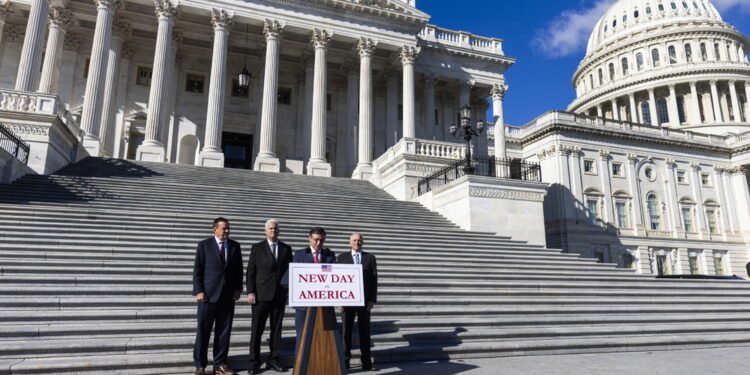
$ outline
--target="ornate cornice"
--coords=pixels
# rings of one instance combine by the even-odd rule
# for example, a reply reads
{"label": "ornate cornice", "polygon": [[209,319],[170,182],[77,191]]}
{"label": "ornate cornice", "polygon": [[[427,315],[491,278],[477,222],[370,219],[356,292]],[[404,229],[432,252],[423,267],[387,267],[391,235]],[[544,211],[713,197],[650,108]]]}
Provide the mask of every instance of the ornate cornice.
{"label": "ornate cornice", "polygon": [[326,49],[332,37],[332,33],[326,30],[320,29],[314,29],[312,33],[311,42],[314,48],[319,49]]}
{"label": "ornate cornice", "polygon": [[285,26],[280,23],[276,20],[264,19],[263,33],[266,39],[279,39],[283,37],[284,31]]}

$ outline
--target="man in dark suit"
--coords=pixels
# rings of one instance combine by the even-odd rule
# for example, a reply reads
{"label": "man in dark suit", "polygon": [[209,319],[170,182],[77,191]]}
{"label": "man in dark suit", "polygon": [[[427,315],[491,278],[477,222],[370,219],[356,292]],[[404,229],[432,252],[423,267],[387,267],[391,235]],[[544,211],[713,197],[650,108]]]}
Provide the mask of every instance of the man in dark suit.
{"label": "man in dark suit", "polygon": [[[324,264],[329,263],[336,263],[336,258],[334,253],[329,249],[323,247],[326,237],[326,233],[324,229],[320,227],[314,227],[310,229],[308,238],[309,242],[309,247],[296,251],[293,258],[293,263],[319,263]],[[295,327],[297,335],[295,349],[295,355],[299,346],[299,341],[305,320],[307,307],[295,307]]]}
{"label": "man in dark suit", "polygon": [[246,282],[248,297],[248,303],[252,305],[252,315],[250,349],[250,362],[249,375],[260,374],[260,353],[261,339],[266,323],[270,315],[270,354],[266,362],[268,368],[283,372],[279,359],[281,341],[282,321],[288,296],[288,290],[287,285],[282,285],[282,279],[288,271],[289,264],[292,260],[292,250],[290,246],[278,240],[279,230],[278,220],[270,219],[265,223],[265,231],[266,239],[253,245],[249,257]]}
{"label": "man in dark suit", "polygon": [[214,220],[213,225],[214,236],[200,242],[196,251],[193,274],[193,294],[198,302],[197,315],[198,324],[194,350],[194,360],[196,368],[195,375],[204,375],[207,362],[207,352],[211,331],[215,323],[215,330],[213,356],[213,364],[214,372],[219,375],[232,375],[236,373],[225,364],[229,348],[231,331],[234,313],[235,301],[239,299],[242,292],[242,262],[241,249],[239,243],[229,239],[230,228],[228,220],[220,217]]}
{"label": "man in dark suit", "polygon": [[356,316],[358,323],[359,339],[361,355],[362,368],[367,371],[376,370],[373,366],[370,350],[371,346],[370,312],[377,301],[377,268],[375,256],[368,252],[362,251],[363,243],[363,236],[359,233],[353,233],[350,237],[350,243],[351,251],[340,254],[337,259],[337,263],[344,264],[361,264],[363,269],[363,276],[364,296],[366,304],[362,307],[344,307],[339,309],[342,310],[343,329],[343,333],[345,348],[345,365],[347,369],[350,367],[351,349],[353,324]]}

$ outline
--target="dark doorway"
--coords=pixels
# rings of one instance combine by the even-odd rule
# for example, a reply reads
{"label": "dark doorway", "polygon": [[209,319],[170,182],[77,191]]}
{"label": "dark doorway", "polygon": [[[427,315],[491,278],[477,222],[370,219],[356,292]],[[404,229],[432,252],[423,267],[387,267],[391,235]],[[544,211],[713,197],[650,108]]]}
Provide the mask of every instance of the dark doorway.
{"label": "dark doorway", "polygon": [[127,159],[134,160],[136,159],[137,149],[141,146],[145,139],[145,134],[139,133],[134,133],[130,132],[128,143]]}
{"label": "dark doorway", "polygon": [[222,149],[224,153],[225,161],[225,168],[250,169],[252,168],[252,154],[253,136],[248,134],[241,134],[224,132],[222,138]]}

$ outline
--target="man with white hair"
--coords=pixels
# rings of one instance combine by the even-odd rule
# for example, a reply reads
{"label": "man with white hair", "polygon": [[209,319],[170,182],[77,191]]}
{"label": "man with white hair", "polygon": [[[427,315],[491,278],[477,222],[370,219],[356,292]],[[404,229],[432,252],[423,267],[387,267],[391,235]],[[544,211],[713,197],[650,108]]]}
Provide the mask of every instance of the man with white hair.
{"label": "man with white hair", "polygon": [[270,315],[270,354],[266,362],[267,368],[280,372],[284,371],[279,361],[283,315],[288,298],[288,287],[281,282],[288,269],[293,257],[291,247],[278,239],[279,231],[279,222],[274,219],[269,219],[265,225],[265,232],[266,238],[252,246],[248,262],[246,282],[248,303],[252,306],[252,314],[250,348],[250,360],[249,375],[260,373],[260,349],[261,339],[266,323]]}

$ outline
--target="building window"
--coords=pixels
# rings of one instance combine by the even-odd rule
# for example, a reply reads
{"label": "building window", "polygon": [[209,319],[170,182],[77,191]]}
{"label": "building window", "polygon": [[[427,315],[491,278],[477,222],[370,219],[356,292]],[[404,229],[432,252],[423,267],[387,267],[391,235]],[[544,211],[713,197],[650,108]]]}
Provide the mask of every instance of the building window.
{"label": "building window", "polygon": [[700,45],[701,61],[706,61],[708,60],[707,55],[707,48],[705,43],[701,43]]}
{"label": "building window", "polygon": [[614,81],[615,77],[615,67],[614,63],[610,63],[609,66],[609,77],[610,81]]}
{"label": "building window", "polygon": [[692,48],[690,44],[684,44],[685,54],[687,62],[692,62]]}
{"label": "building window", "polygon": [[658,120],[659,119],[659,124],[664,124],[669,123],[669,116],[667,104],[666,99],[662,98],[657,101]]}
{"label": "building window", "polygon": [[692,208],[688,207],[683,207],[681,211],[682,211],[683,220],[684,228],[686,232],[694,232],[695,230],[693,223],[693,217]]}
{"label": "building window", "polygon": [[725,260],[723,255],[721,254],[715,254],[714,261],[714,266],[715,274],[721,276],[726,275]]}
{"label": "building window", "polygon": [[398,120],[401,121],[403,120],[403,105],[398,105],[397,110]]}
{"label": "building window", "polygon": [[621,60],[622,69],[622,73],[623,75],[627,75],[629,71],[628,59],[624,57]]}
{"label": "building window", "polygon": [[612,165],[612,174],[615,176],[622,176],[624,175],[622,165],[622,163],[617,162],[613,162]]}
{"label": "building window", "polygon": [[646,6],[646,12],[647,14],[651,14],[652,13],[652,9],[649,5],[647,8]]}
{"label": "building window", "polygon": [[706,215],[710,234],[718,234],[719,232],[717,222],[717,214],[715,209],[714,208],[710,208],[706,210]]}
{"label": "building window", "polygon": [[623,268],[628,269],[632,269],[634,265],[634,260],[633,256],[629,252],[625,252],[622,256],[623,264]]}
{"label": "building window", "polygon": [[702,186],[710,186],[711,184],[710,175],[707,173],[701,173],[701,182]]}
{"label": "building window", "polygon": [[598,72],[599,85],[602,85],[604,81],[603,72],[601,68],[600,69],[599,67]]}
{"label": "building window", "polygon": [[[327,111],[331,111],[332,109],[332,96],[329,92],[326,96],[326,109]],[[403,110],[399,110],[399,113],[403,112],[401,111]]]}
{"label": "building window", "polygon": [[678,184],[688,184],[686,177],[686,172],[683,170],[677,170],[677,180]]}
{"label": "building window", "polygon": [[661,12],[663,12],[665,9],[663,5],[664,4],[658,4],[658,10]]}
{"label": "building window", "polygon": [[676,6],[675,2],[671,2],[671,8],[674,10],[678,9],[677,8],[677,4]]}
{"label": "building window", "polygon": [[691,275],[696,275],[701,273],[698,256],[694,254],[690,254],[688,258],[688,261]]}
{"label": "building window", "polygon": [[152,68],[148,67],[138,67],[136,84],[142,86],[150,86],[153,72]]}
{"label": "building window", "polygon": [[627,203],[623,201],[617,201],[615,204],[615,209],[617,217],[617,226],[620,228],[630,228],[629,218],[627,212]]}
{"label": "building window", "polygon": [[233,78],[232,83],[231,97],[245,98],[249,98],[249,87],[242,87],[239,85],[239,81],[237,78]]}
{"label": "building window", "polygon": [[594,199],[590,199],[588,200],[587,201],[587,211],[589,218],[589,222],[590,224],[595,226],[599,224],[599,219],[598,200]]}
{"label": "building window", "polygon": [[201,75],[193,74],[186,74],[186,80],[185,91],[198,94],[203,94],[204,92],[205,80],[205,76]]}
{"label": "building window", "polygon": [[278,94],[277,96],[278,104],[289,105],[293,104],[292,103],[292,92],[291,88],[282,87],[278,87]]}
{"label": "building window", "polygon": [[637,70],[640,71],[643,69],[644,61],[643,54],[640,52],[636,54],[636,58]]}
{"label": "building window", "polygon": [[639,18],[639,16],[640,14],[638,10],[635,10],[634,13],[634,18],[637,18],[635,19]]}
{"label": "building window", "polygon": [[668,261],[666,255],[657,255],[656,258],[657,267],[657,271],[658,275],[669,275],[670,273]]}
{"label": "building window", "polygon": [[714,45],[715,61],[717,61],[721,60],[721,58],[720,47],[718,43],[715,43]]}
{"label": "building window", "polygon": [[89,71],[90,67],[90,58],[86,58],[84,64],[84,68],[83,73],[82,75],[84,79],[88,78]]}
{"label": "building window", "polygon": [[659,230],[661,226],[660,225],[660,215],[658,207],[658,202],[656,196],[653,194],[649,194],[647,198],[647,207],[649,215],[650,221],[650,228],[653,230]]}
{"label": "building window", "polygon": [[668,49],[669,59],[669,63],[671,64],[675,64],[677,63],[677,59],[676,50],[675,46],[669,46]]}
{"label": "building window", "polygon": [[653,181],[655,178],[654,171],[651,167],[647,167],[644,171],[644,174],[647,179]]}
{"label": "building window", "polygon": [[605,262],[604,253],[600,251],[595,251],[594,253],[593,251],[594,258],[596,258],[598,263],[603,263]]}
{"label": "building window", "polygon": [[652,125],[652,122],[650,110],[650,106],[648,102],[643,102],[641,105],[642,115],[644,124],[648,125]]}
{"label": "building window", "polygon": [[651,52],[652,56],[652,63],[653,67],[659,67],[660,65],[660,58],[658,49],[654,48]]}
{"label": "building window", "polygon": [[596,174],[596,170],[594,161],[590,159],[585,159],[584,162],[584,172],[588,174]]}
{"label": "building window", "polygon": [[685,104],[684,97],[680,95],[677,99],[678,116],[680,123],[686,123]]}

